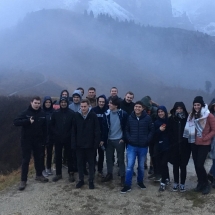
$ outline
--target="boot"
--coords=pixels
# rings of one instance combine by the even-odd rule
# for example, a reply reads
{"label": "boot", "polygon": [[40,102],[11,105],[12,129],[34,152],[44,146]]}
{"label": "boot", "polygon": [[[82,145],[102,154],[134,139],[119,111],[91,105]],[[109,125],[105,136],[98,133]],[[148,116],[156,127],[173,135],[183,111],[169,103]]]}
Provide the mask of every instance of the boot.
{"label": "boot", "polygon": [[62,179],[62,175],[57,175],[53,177],[52,180],[53,182],[57,182],[58,180]]}
{"label": "boot", "polygon": [[110,173],[108,173],[105,178],[103,178],[101,182],[107,182],[112,180],[113,179],[113,175]]}
{"label": "boot", "polygon": [[50,180],[42,175],[40,176],[36,176],[35,180],[39,181],[44,183],[49,181]]}
{"label": "boot", "polygon": [[26,181],[21,181],[20,183],[19,190],[21,191],[25,189],[26,185]]}

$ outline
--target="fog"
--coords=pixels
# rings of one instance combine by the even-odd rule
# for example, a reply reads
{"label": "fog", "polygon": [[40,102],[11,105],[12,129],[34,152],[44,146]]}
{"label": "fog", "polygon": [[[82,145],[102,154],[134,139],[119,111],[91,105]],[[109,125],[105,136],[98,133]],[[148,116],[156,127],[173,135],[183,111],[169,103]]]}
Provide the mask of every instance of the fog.
{"label": "fog", "polygon": [[[197,31],[196,26],[202,27],[207,22],[206,18],[201,24],[187,16],[193,11],[200,10],[202,6],[201,2],[172,0],[163,0],[161,5],[158,1],[144,1],[138,0],[134,1],[126,0],[94,0],[90,1],[86,0],[45,0],[12,0],[4,1],[0,0],[0,20],[5,20],[0,22],[0,93],[10,95],[16,93],[22,94],[27,92],[31,93],[59,95],[59,89],[67,88],[71,92],[77,87],[82,86],[86,89],[91,86],[95,86],[98,90],[98,94],[104,93],[108,96],[109,90],[112,86],[117,86],[120,91],[120,96],[124,96],[125,92],[129,90],[134,91],[137,100],[146,95],[150,95],[160,102],[166,102],[169,98],[171,105],[176,95],[178,99],[183,100],[185,96],[187,101],[198,93],[210,99],[213,93],[215,80],[215,40],[213,36]],[[206,80],[213,84],[207,92],[205,88]],[[215,6],[212,2],[207,0],[209,6]],[[173,15],[177,9],[179,16]],[[186,16],[183,11],[189,11]],[[211,8],[204,5],[204,9]],[[148,13],[141,13],[142,9]],[[163,90],[163,95],[158,95]]]}

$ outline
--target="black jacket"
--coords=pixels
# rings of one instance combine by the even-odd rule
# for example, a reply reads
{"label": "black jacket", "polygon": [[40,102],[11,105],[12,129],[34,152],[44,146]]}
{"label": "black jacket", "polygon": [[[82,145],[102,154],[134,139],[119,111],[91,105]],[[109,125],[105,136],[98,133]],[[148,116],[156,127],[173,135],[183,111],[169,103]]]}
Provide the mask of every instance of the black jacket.
{"label": "black jacket", "polygon": [[[170,150],[170,162],[174,164],[174,163],[178,164],[180,160],[180,164],[187,165],[190,157],[191,151],[191,145],[192,144],[188,143],[188,139],[183,137],[184,127],[185,127],[188,115],[186,108],[183,102],[176,102],[172,110],[170,111],[171,115],[169,118],[169,130]],[[180,118],[175,114],[176,112],[176,108],[179,107],[179,106],[183,108],[184,112],[184,118]]]}
{"label": "black jacket", "polygon": [[139,117],[139,121],[137,118],[134,112],[128,117],[128,119],[126,127],[126,138],[128,142],[128,144],[137,147],[148,147],[149,143],[151,140],[153,136],[154,132],[154,127],[152,123],[151,117],[144,111],[143,111],[141,116]]}
{"label": "black jacket", "polygon": [[51,120],[51,129],[55,144],[58,144],[71,143],[72,125],[73,125],[74,115],[74,111],[73,111],[67,107],[67,108],[64,109],[60,108],[60,109],[53,112]]}
{"label": "black jacket", "polygon": [[75,115],[74,120],[74,124],[72,132],[72,148],[76,149],[77,148],[93,148],[97,149],[99,145],[100,139],[100,129],[99,122],[95,113],[94,113],[91,109],[87,115],[86,119],[85,120],[80,112],[76,112]]}
{"label": "black jacket", "polygon": [[[46,121],[45,114],[40,107],[38,110],[34,110],[30,105],[27,110],[23,111],[18,117],[14,119],[14,125],[17,126],[22,126],[21,136],[21,140],[22,144],[30,144],[32,140],[35,141],[37,141],[43,144],[45,143],[46,133]],[[31,125],[30,118],[33,117],[34,121]]]}
{"label": "black jacket", "polygon": [[126,112],[127,112],[128,116],[129,115],[134,111],[134,103],[133,102],[129,103],[126,102],[125,99],[122,101],[121,100],[120,107],[120,108]]}

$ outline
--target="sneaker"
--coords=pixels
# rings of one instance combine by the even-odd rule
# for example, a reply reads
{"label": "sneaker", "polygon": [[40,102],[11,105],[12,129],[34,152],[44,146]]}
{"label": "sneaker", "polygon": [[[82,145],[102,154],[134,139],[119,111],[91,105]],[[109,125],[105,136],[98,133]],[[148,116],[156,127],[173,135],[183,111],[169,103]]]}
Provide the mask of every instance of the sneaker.
{"label": "sneaker", "polygon": [[94,183],[95,182],[91,181],[89,183],[89,189],[94,189],[95,187],[94,188]]}
{"label": "sneaker", "polygon": [[202,188],[202,194],[205,195],[209,194],[211,189],[211,186],[208,184],[206,185]]}
{"label": "sneaker", "polygon": [[146,186],[142,183],[144,182],[138,182],[138,186],[142,189],[146,189]]}
{"label": "sneaker", "polygon": [[74,173],[72,172],[70,173],[69,174],[69,182],[75,182]]}
{"label": "sneaker", "polygon": [[48,174],[45,169],[44,171],[43,169],[42,174],[44,177],[48,177]]}
{"label": "sneaker", "polygon": [[180,189],[179,187],[180,191],[181,192],[185,192],[186,191],[185,186],[184,184],[180,184]]}
{"label": "sneaker", "polygon": [[26,181],[21,181],[19,187],[20,192],[21,191],[25,189],[26,185]]}
{"label": "sneaker", "polygon": [[84,185],[84,181],[80,180],[76,185],[76,188],[80,188]]}
{"label": "sneaker", "polygon": [[113,179],[113,175],[110,173],[109,173],[104,177],[106,178],[103,178],[101,182],[107,182],[112,180]]}
{"label": "sneaker", "polygon": [[121,178],[121,182],[120,183],[121,187],[124,187],[125,181],[125,176],[122,176]]}
{"label": "sneaker", "polygon": [[213,183],[214,179],[213,180],[213,175],[209,174],[208,173],[207,177],[210,182]]}
{"label": "sneaker", "polygon": [[102,178],[104,178],[105,177],[102,171],[98,171],[98,176]]}
{"label": "sneaker", "polygon": [[51,169],[46,169],[47,174],[49,175],[53,175],[53,173]]}
{"label": "sneaker", "polygon": [[40,176],[36,176],[35,180],[39,181],[44,183],[49,181],[50,180],[42,175]]}
{"label": "sneaker", "polygon": [[176,183],[175,182],[172,190],[173,192],[177,192],[179,189],[179,184]]}
{"label": "sneaker", "polygon": [[161,180],[161,176],[160,175],[156,175],[154,179],[154,182],[160,182]]}
{"label": "sneaker", "polygon": [[56,176],[52,178],[53,183],[54,182],[57,182],[58,180],[62,179],[62,175],[56,175]]}
{"label": "sneaker", "polygon": [[161,183],[160,186],[159,191],[161,192],[165,191],[166,187],[167,186],[163,183]]}
{"label": "sneaker", "polygon": [[125,194],[126,192],[130,192],[131,191],[131,187],[126,185],[125,185],[121,191],[121,194]]}
{"label": "sneaker", "polygon": [[167,178],[165,181],[166,186],[170,185],[171,184],[169,179]]}
{"label": "sneaker", "polygon": [[149,176],[148,175],[148,179],[153,180],[156,176],[154,173]]}
{"label": "sneaker", "polygon": [[153,166],[150,166],[149,169],[148,174],[150,174],[150,175],[154,173],[154,169]]}

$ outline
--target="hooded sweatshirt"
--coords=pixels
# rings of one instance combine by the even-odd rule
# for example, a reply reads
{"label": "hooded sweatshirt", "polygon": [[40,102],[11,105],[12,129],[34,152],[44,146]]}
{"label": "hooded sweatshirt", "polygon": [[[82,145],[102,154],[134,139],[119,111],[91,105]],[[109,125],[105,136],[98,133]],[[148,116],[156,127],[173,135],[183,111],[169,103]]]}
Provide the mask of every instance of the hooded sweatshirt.
{"label": "hooded sweatshirt", "polygon": [[157,109],[156,107],[151,105],[150,100],[147,96],[146,96],[142,98],[141,101],[144,105],[146,107],[146,111],[151,118],[153,122],[156,120],[157,114]]}
{"label": "hooded sweatshirt", "polygon": [[[80,103],[81,102],[77,103],[72,102],[69,106],[69,108],[75,112],[78,112],[80,108]],[[80,90],[79,90],[75,90],[72,95],[73,98],[76,94],[77,95],[80,97],[80,102],[82,98],[82,95]]]}

